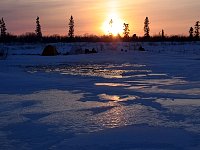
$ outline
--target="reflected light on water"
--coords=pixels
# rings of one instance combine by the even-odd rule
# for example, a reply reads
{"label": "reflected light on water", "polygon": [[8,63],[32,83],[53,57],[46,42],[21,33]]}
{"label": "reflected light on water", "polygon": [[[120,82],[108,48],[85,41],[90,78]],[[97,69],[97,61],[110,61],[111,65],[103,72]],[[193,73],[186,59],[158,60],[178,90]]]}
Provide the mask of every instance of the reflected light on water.
{"label": "reflected light on water", "polygon": [[130,81],[125,81],[128,83],[147,84],[162,85],[173,85],[177,84],[177,85],[189,83],[187,81],[175,78],[171,78],[173,79],[152,79],[144,80]]}
{"label": "reflected light on water", "polygon": [[95,83],[96,86],[103,86],[116,87],[127,87],[132,86],[130,84],[116,83]]}
{"label": "reflected light on water", "polygon": [[145,77],[150,73],[153,71],[146,69],[142,68],[146,66],[142,65],[132,64],[73,64],[71,65],[67,65],[47,66],[31,66],[27,67],[28,70],[26,71],[33,73],[40,72],[40,71],[48,73],[52,72],[56,72],[65,75],[79,75],[83,76],[100,77],[108,79],[117,79],[137,77],[139,78],[141,77]]}
{"label": "reflected light on water", "polygon": [[100,99],[106,100],[117,101],[121,100],[120,99],[120,97],[116,95],[109,95],[105,94],[101,94],[99,95]]}
{"label": "reflected light on water", "polygon": [[161,74],[152,73],[148,74],[148,76],[167,76],[167,74]]}
{"label": "reflected light on water", "polygon": [[115,95],[101,94],[98,95],[100,99],[104,100],[113,101],[120,102],[121,101],[125,101],[134,100],[140,98],[138,96],[134,96],[126,95],[119,97],[121,96]]}
{"label": "reflected light on water", "polygon": [[132,90],[138,90],[146,88],[149,88],[149,86],[144,86],[134,85],[136,86],[132,86],[125,89]]}

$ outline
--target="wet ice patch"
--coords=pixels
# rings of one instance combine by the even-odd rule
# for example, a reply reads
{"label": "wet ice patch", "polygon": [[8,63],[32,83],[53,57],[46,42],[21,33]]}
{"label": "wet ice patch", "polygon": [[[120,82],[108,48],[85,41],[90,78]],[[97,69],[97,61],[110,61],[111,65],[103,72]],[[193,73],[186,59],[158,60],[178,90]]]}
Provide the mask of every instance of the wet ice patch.
{"label": "wet ice patch", "polygon": [[179,78],[172,78],[168,77],[167,79],[160,78],[156,79],[150,79],[140,80],[130,81],[126,81],[127,83],[131,83],[150,85],[158,85],[162,86],[163,84],[163,86],[172,85],[179,85],[189,83],[185,80],[183,80]]}
{"label": "wet ice patch", "polygon": [[104,94],[100,94],[98,95],[101,100],[116,101],[116,102],[125,101],[134,100],[140,98],[138,96],[124,95],[121,96],[117,95],[112,95]]}
{"label": "wet ice patch", "polygon": [[71,104],[70,101],[76,101],[83,97],[82,93],[78,94],[74,94],[69,92],[54,90],[51,90],[47,91],[42,91],[31,94],[23,95],[10,95],[4,94],[0,95],[0,106],[1,110],[3,110],[0,114],[1,120],[1,124],[5,126],[6,125],[14,123],[25,122],[31,118],[40,118],[44,116],[39,116],[40,114],[47,113],[51,114],[51,113],[59,111],[63,111],[68,109],[72,109],[70,108]]}
{"label": "wet ice patch", "polygon": [[130,90],[140,91],[141,92],[151,94],[158,94],[156,93],[162,94],[181,95],[194,96],[199,97],[200,93],[200,88],[198,88],[198,82],[191,82],[187,81],[182,79],[184,78],[177,77],[179,78],[174,77],[170,78],[169,76],[168,79],[164,79],[160,78],[156,79],[143,79],[131,81],[125,81],[126,84],[127,82],[130,86],[129,87],[125,87],[125,89]]}
{"label": "wet ice patch", "polygon": [[[153,93],[168,94],[175,94],[186,95],[190,96],[194,95],[195,96],[199,96],[200,94],[200,88],[194,88],[181,90],[175,89],[168,89],[155,86],[154,86],[150,87],[151,88],[147,87],[138,89],[145,93]],[[130,87],[126,89],[132,89],[135,87],[131,88],[133,87]]]}
{"label": "wet ice patch", "polygon": [[[30,94],[20,95],[10,95],[4,94],[0,95],[0,109],[5,111],[0,112],[0,117],[1,121],[0,123],[0,127],[5,127],[14,124],[30,122],[51,126],[57,126],[56,132],[61,131],[66,132],[70,130],[72,132],[78,133],[91,132],[96,130],[100,130],[99,126],[94,124],[90,119],[91,115],[91,109],[96,109],[98,106],[100,110],[106,107],[111,109],[113,107],[117,105],[113,103],[104,103],[95,101],[87,102],[81,102],[80,100],[85,97],[86,93],[76,92],[78,91],[73,92],[57,90],[48,90],[46,91],[41,91]],[[7,111],[6,108],[11,108]],[[6,103],[6,105],[2,104]]]}
{"label": "wet ice patch", "polygon": [[55,73],[59,73],[63,75],[73,75],[78,76],[76,75],[85,76],[100,77],[108,79],[119,79],[135,77],[143,77],[149,75],[147,74],[152,72],[150,71],[152,70],[144,69],[146,67],[145,65],[131,64],[86,64],[60,64],[62,65],[48,66],[27,66],[26,68],[28,73],[44,72],[48,73],[52,72]]}
{"label": "wet ice patch", "polygon": [[115,87],[127,87],[132,86],[130,84],[122,83],[95,83],[96,86],[102,86]]}
{"label": "wet ice patch", "polygon": [[187,130],[195,132],[200,132],[200,117],[199,119],[200,111],[200,99],[198,98],[191,99],[171,99],[167,98],[169,99],[157,99],[156,102],[160,103],[162,106],[163,107],[167,108],[168,110],[166,113],[167,118],[172,121],[173,120],[179,124],[185,127]]}

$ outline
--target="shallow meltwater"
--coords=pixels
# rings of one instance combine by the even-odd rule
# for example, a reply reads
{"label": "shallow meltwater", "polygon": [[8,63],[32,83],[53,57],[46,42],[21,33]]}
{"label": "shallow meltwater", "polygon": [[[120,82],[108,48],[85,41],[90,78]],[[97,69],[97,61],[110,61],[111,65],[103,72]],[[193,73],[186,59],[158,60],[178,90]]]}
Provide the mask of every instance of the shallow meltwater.
{"label": "shallow meltwater", "polygon": [[47,72],[47,73],[51,72],[55,73],[59,73],[63,75],[71,75],[90,76],[94,77],[111,78],[129,78],[135,76],[135,77],[138,76],[138,77],[143,76],[147,76],[149,72],[150,74],[151,72],[151,70],[145,69],[141,69],[146,66],[145,65],[131,64],[72,64],[68,65],[67,63],[67,65],[47,66],[30,66],[26,67],[27,71],[31,73],[43,72]]}
{"label": "shallow meltwater", "polygon": [[[53,119],[52,125],[56,120],[58,124],[63,124],[63,129],[72,130],[78,133],[85,132],[81,130],[87,130],[87,132],[91,132],[108,128],[122,127],[123,126],[141,124],[147,124],[151,126],[173,127],[182,128],[191,131],[200,133],[200,121],[198,115],[200,111],[200,92],[199,83],[187,81],[185,77],[177,76],[173,76],[166,73],[156,71],[152,69],[149,66],[141,64],[132,64],[128,63],[122,64],[112,64],[108,63],[100,64],[81,64],[64,64],[52,66],[30,66],[26,67],[26,71],[37,75],[37,73],[42,72],[47,74],[51,73],[61,75],[63,80],[71,80],[71,76],[73,76],[73,86],[70,85],[70,90],[77,90],[84,95],[82,98],[70,101],[70,105],[64,98],[62,107],[63,111],[53,113],[49,116]],[[46,117],[39,120],[45,123],[49,122],[49,117]],[[63,85],[68,84],[68,82],[64,82]],[[81,82],[77,81],[82,78]],[[54,107],[53,103],[50,107]],[[52,108],[53,111],[56,108]],[[44,113],[49,113],[48,111]]]}
{"label": "shallow meltwater", "polygon": [[115,95],[101,94],[98,95],[100,99],[104,100],[113,101],[117,102],[124,101],[134,100],[140,98],[137,96],[125,95],[121,96]]}
{"label": "shallow meltwater", "polygon": [[104,86],[117,87],[128,87],[132,85],[125,83],[95,83],[96,86]]}

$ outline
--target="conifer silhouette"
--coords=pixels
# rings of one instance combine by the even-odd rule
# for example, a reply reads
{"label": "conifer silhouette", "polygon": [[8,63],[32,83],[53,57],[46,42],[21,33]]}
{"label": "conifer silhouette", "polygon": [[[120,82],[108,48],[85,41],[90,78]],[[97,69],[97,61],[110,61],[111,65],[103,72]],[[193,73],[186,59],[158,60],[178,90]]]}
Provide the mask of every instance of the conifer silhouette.
{"label": "conifer silhouette", "polygon": [[123,35],[124,33],[124,38],[129,38],[130,31],[129,26],[129,24],[124,23],[124,28],[123,31],[124,29]]}
{"label": "conifer silhouette", "polygon": [[197,21],[195,24],[195,38],[198,39],[199,39],[199,35],[200,35],[199,31],[200,27],[200,21]]}
{"label": "conifer silhouette", "polygon": [[190,27],[189,32],[189,38],[193,39],[191,38],[193,38],[194,31],[193,27]]}
{"label": "conifer silhouette", "polygon": [[68,23],[69,27],[69,30],[68,35],[70,38],[74,38],[74,20],[72,14],[69,20],[69,25]]}
{"label": "conifer silhouette", "polygon": [[42,38],[42,34],[40,22],[39,17],[37,15],[36,22],[36,30],[35,30],[37,38],[39,39],[37,40],[41,40]]}
{"label": "conifer silhouette", "polygon": [[162,31],[162,36],[161,34],[163,40],[165,37],[165,33],[163,28]]}
{"label": "conifer silhouette", "polygon": [[3,18],[0,20],[1,34],[1,38],[4,39],[5,39],[6,35],[7,35],[6,31],[7,31],[6,25]]}
{"label": "conifer silhouette", "polygon": [[146,17],[144,23],[144,37],[149,38],[150,37],[150,33],[149,35],[150,32],[150,30],[149,23],[150,25],[149,19],[150,18]]}
{"label": "conifer silhouette", "polygon": [[113,35],[112,31],[113,25],[113,20],[112,18],[109,22],[109,28],[110,28],[108,32],[109,32],[109,36],[112,37]]}

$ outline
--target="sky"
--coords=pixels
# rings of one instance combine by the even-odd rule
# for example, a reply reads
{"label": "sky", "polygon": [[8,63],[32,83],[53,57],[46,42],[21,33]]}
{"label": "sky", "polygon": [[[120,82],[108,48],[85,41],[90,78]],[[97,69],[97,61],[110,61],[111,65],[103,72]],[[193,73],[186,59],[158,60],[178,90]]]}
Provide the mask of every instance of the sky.
{"label": "sky", "polygon": [[88,34],[101,35],[105,34],[102,27],[105,21],[109,19],[110,14],[116,14],[120,19],[129,24],[130,28],[130,34],[144,35],[143,34],[144,19],[148,16],[150,21],[150,34],[155,35],[159,33],[163,28],[167,35],[173,35],[177,34],[182,35],[188,35],[189,28],[194,25],[196,21],[200,20],[200,15],[199,11],[200,5],[200,0],[0,0],[0,17],[4,17],[5,22],[9,33],[16,34],[23,34],[27,32],[35,32],[35,20],[37,16],[39,16],[43,34],[46,35],[52,35],[56,34],[63,35],[67,35],[68,31],[68,22],[71,15],[73,15],[75,22],[75,35],[81,35]]}

